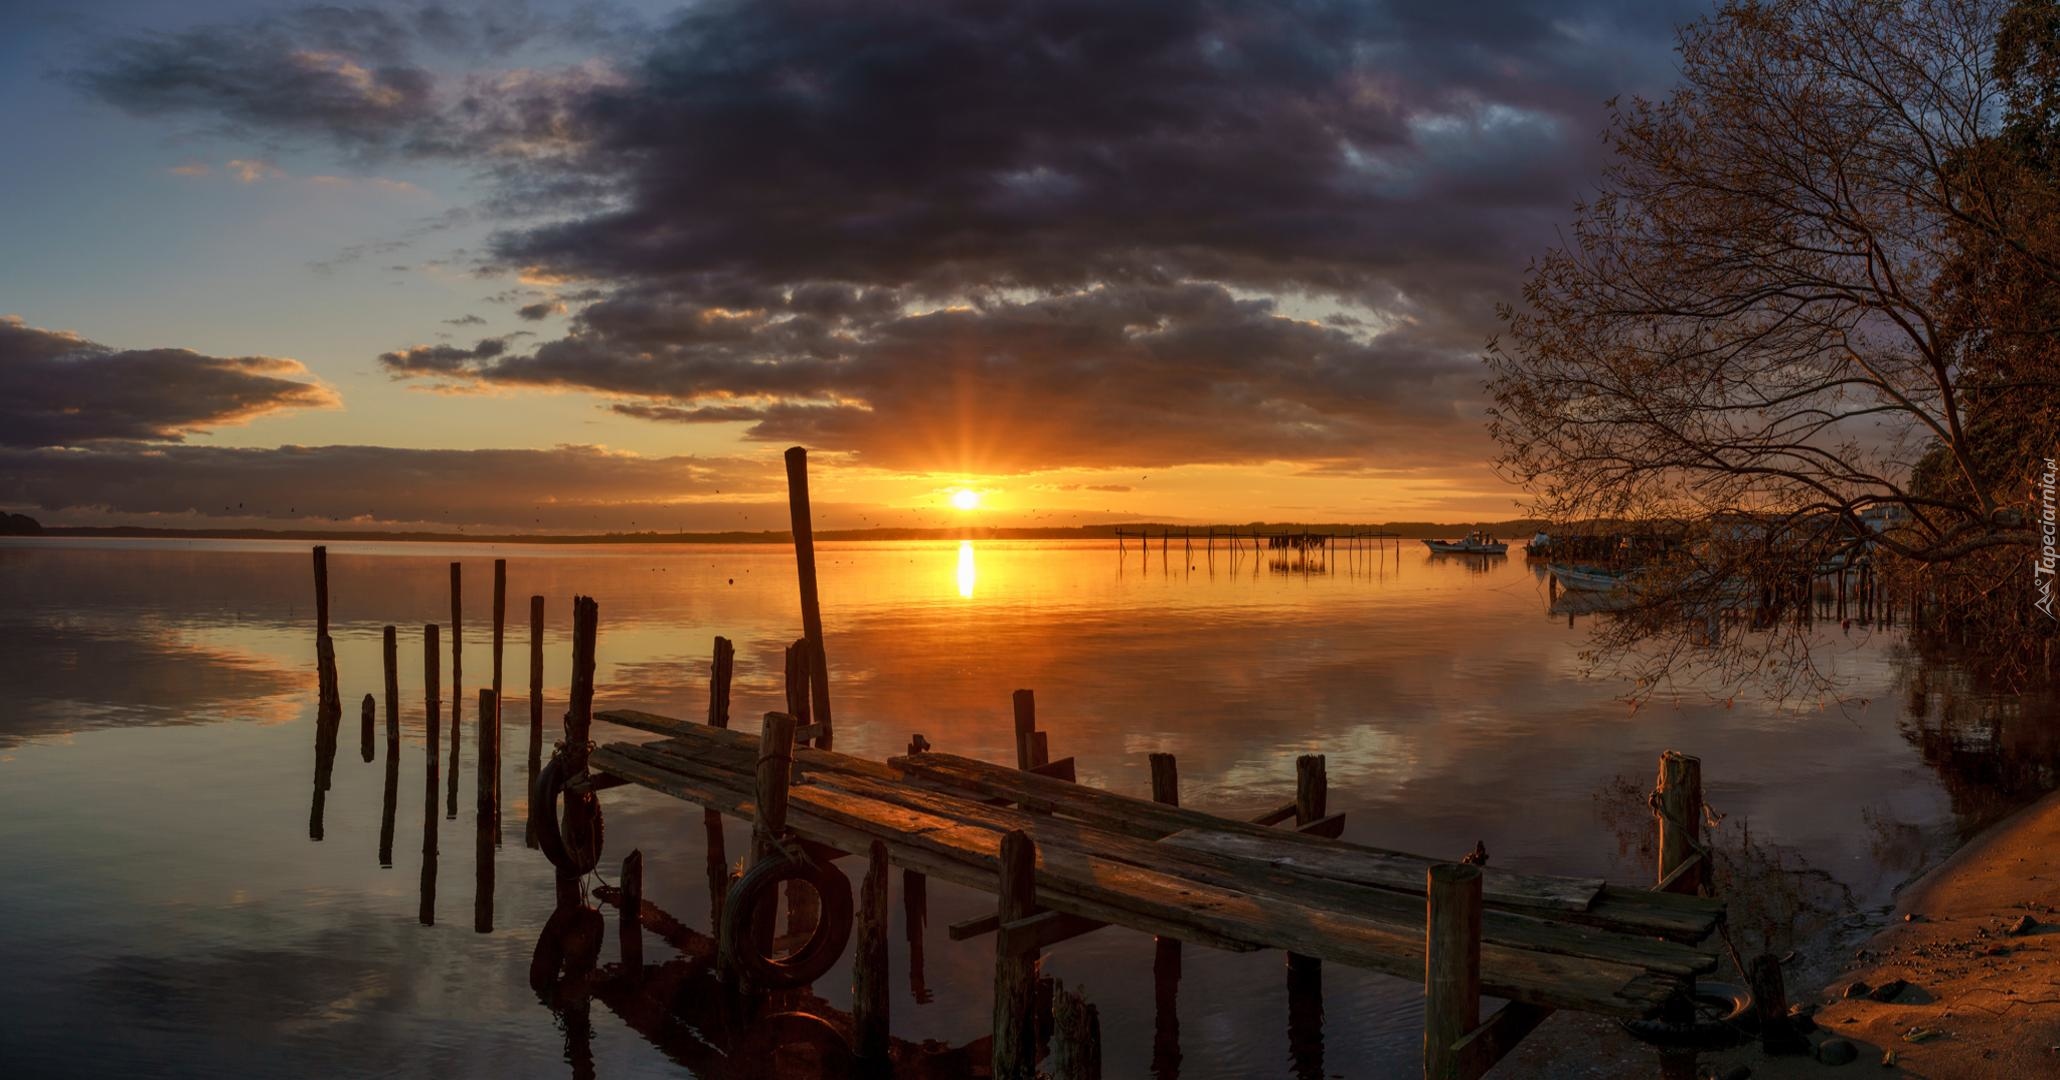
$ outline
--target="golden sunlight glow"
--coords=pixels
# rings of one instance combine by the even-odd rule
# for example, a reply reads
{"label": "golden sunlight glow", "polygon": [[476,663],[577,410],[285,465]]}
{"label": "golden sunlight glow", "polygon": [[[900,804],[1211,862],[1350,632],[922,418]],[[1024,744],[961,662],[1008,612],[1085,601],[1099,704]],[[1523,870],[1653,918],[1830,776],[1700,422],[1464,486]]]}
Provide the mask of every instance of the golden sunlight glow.
{"label": "golden sunlight glow", "polygon": [[951,503],[957,509],[963,511],[970,511],[979,508],[981,501],[981,495],[977,490],[961,488],[954,491],[951,495]]}
{"label": "golden sunlight glow", "polygon": [[959,549],[956,576],[959,595],[963,598],[969,599],[973,596],[977,577],[977,571],[975,562],[974,547],[971,541],[962,541]]}

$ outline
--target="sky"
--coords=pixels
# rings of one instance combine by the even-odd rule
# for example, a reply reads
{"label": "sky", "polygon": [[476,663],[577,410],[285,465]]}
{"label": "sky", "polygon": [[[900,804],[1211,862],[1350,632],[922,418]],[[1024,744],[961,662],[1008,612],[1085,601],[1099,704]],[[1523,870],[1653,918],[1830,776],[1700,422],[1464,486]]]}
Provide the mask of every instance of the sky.
{"label": "sky", "polygon": [[1522,495],[1493,474],[1480,356],[1532,258],[1550,246],[1603,169],[1609,99],[1663,95],[1676,77],[1675,26],[1703,14],[1699,4],[1626,2],[1330,3],[998,2],[286,3],[9,1],[0,42],[0,505],[51,524],[581,531],[783,529],[785,447],[810,448],[817,527],[1092,524],[1113,521],[1472,521],[1516,517]]}

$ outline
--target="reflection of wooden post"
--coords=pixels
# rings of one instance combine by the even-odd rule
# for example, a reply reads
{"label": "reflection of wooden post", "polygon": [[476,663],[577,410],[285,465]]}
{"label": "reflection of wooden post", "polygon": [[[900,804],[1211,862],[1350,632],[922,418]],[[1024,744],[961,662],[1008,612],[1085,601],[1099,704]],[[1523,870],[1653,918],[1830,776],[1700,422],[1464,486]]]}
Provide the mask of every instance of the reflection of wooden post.
{"label": "reflection of wooden post", "polygon": [[317,628],[319,636],[326,636],[329,631],[329,609],[328,576],[326,560],[326,546],[315,546],[312,551],[317,613]]}
{"label": "reflection of wooden post", "polygon": [[718,635],[714,640],[708,722],[712,727],[725,728],[729,727],[729,713],[731,688],[734,660],[734,646],[730,640]]}
{"label": "reflection of wooden post", "polygon": [[790,513],[796,557],[805,635],[810,645],[813,695],[813,721],[822,727],[815,744],[820,749],[832,749],[833,722],[827,684],[828,671],[818,596],[805,448],[797,446],[786,451],[785,458],[789,483]]}
{"label": "reflection of wooden post", "polygon": [[867,871],[862,883],[857,915],[852,1004],[855,1055],[864,1063],[884,1063],[888,1060],[889,1042],[888,897],[889,859],[884,842],[875,839],[869,847]]}
{"label": "reflection of wooden post", "polygon": [[1426,1080],[1456,1080],[1461,1074],[1455,1043],[1480,1025],[1480,942],[1482,911],[1481,872],[1477,866],[1435,863],[1427,872],[1427,923],[1423,1062]]}
{"label": "reflection of wooden post", "polygon": [[1657,784],[1659,844],[1658,880],[1662,891],[1698,895],[1710,869],[1700,860],[1700,824],[1703,804],[1699,758],[1669,750],[1662,754]]}
{"label": "reflection of wooden post", "polygon": [[998,916],[1003,929],[997,933],[992,1044],[992,1075],[995,1080],[1033,1080],[1035,1073],[1035,1033],[1034,1004],[1038,954],[1035,948],[1019,952],[1017,942],[1006,930],[1008,924],[1036,913],[1035,882],[1036,847],[1030,837],[1020,830],[1012,830],[1000,840]]}
{"label": "reflection of wooden post", "polygon": [[643,973],[643,943],[641,913],[643,892],[643,859],[640,849],[634,849],[623,860],[621,876],[621,894],[619,906],[619,937],[621,964],[623,970],[633,980],[640,980]]}

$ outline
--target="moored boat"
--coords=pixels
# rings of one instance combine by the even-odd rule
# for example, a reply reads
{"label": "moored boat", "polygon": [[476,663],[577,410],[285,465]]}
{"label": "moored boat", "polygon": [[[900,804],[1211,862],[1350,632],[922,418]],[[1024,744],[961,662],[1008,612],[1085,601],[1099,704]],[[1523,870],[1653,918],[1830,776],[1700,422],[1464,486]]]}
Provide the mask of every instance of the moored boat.
{"label": "moored boat", "polygon": [[1508,544],[1482,532],[1474,532],[1459,540],[1439,539],[1426,539],[1422,541],[1433,553],[1454,554],[1506,554]]}
{"label": "moored boat", "polygon": [[1554,563],[1548,568],[1561,587],[1569,590],[1604,593],[1621,591],[1628,588],[1630,573],[1601,567]]}

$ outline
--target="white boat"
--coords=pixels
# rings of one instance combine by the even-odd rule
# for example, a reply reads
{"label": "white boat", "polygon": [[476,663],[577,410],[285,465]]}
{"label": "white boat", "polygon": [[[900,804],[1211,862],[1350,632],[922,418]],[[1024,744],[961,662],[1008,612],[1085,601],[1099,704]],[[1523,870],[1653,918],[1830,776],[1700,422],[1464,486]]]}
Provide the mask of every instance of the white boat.
{"label": "white boat", "polygon": [[1497,540],[1484,533],[1474,532],[1459,540],[1427,539],[1422,541],[1433,553],[1462,554],[1503,554],[1507,552],[1508,544]]}
{"label": "white boat", "polygon": [[1626,590],[1629,585],[1629,573],[1597,567],[1555,563],[1550,565],[1550,571],[1562,588],[1575,591],[1610,593]]}
{"label": "white boat", "polygon": [[1525,544],[1525,552],[1528,557],[1543,558],[1550,555],[1551,541],[1549,535],[1542,531],[1535,534],[1533,538]]}

